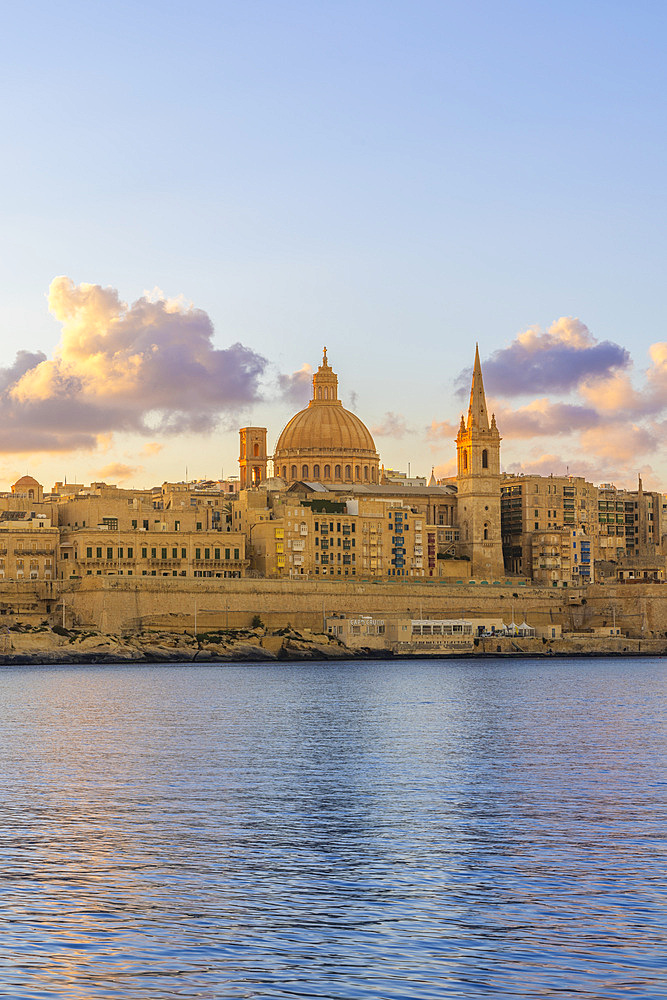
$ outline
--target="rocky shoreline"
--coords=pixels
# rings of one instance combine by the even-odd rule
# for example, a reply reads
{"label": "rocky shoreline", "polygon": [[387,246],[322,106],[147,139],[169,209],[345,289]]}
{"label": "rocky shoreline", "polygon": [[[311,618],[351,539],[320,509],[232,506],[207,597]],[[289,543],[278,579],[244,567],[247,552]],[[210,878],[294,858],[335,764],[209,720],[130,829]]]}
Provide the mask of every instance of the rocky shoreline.
{"label": "rocky shoreline", "polygon": [[334,637],[304,629],[299,631],[291,627],[269,630],[262,628],[226,629],[195,635],[170,631],[146,631],[122,635],[106,634],[87,628],[66,629],[45,624],[39,626],[15,625],[0,631],[0,665],[176,663],[211,663],[408,658],[515,657],[592,656],[661,656],[667,654],[667,644],[664,639],[625,639],[618,641],[526,640],[502,644],[479,642],[469,650],[418,649],[350,648]]}

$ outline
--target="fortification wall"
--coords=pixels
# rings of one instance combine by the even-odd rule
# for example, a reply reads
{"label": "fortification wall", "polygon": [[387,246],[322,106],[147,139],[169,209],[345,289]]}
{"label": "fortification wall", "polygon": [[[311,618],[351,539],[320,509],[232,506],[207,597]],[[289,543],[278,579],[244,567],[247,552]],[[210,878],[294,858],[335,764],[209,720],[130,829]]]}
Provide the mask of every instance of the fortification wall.
{"label": "fortification wall", "polygon": [[132,580],[100,577],[75,581],[64,592],[67,608],[77,622],[115,633],[143,627],[193,628],[196,613],[198,631],[224,627],[246,627],[257,614],[268,628],[289,624],[297,628],[322,629],[324,614],[430,617],[502,617],[506,622],[527,620],[531,625],[561,624],[568,631],[615,624],[636,638],[667,634],[667,586],[658,584],[616,585],[592,585],[579,590],[435,582],[403,583],[375,583],[323,581],[289,581],[256,579],[171,581],[154,578]]}

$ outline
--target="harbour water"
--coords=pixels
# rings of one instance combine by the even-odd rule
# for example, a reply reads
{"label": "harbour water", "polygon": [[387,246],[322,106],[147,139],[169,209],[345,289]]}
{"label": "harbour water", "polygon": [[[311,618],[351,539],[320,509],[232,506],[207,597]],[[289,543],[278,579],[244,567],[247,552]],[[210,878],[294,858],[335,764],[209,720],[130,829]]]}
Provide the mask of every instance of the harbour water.
{"label": "harbour water", "polygon": [[255,665],[0,668],[0,755],[2,775],[0,877],[2,908],[0,996],[22,998],[358,998],[378,1000],[481,997],[654,998],[665,993],[665,851],[665,661],[646,659],[554,659]]}

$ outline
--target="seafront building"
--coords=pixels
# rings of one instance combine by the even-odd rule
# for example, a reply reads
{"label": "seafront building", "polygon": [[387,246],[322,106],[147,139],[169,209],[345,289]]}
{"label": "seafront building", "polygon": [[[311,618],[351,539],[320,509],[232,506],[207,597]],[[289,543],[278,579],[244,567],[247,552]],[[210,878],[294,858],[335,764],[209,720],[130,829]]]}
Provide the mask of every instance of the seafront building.
{"label": "seafront building", "polygon": [[79,484],[56,483],[50,495],[29,475],[18,480],[8,494],[0,495],[0,580],[73,583],[91,577],[159,577],[163,580],[231,580],[249,577],[293,580],[532,584],[569,589],[599,582],[665,581],[667,506],[664,495],[644,490],[640,479],[636,491],[619,490],[610,484],[596,485],[578,476],[512,476],[500,472],[500,432],[493,414],[488,413],[479,354],[476,350],[467,415],[462,415],[456,440],[457,476],[437,484],[435,477],[405,476],[384,468],[369,429],[340,403],[338,381],[325,351],[313,377],[311,401],[282,428],[272,456],[268,453],[268,428],[253,426],[240,428],[239,476],[213,481],[167,483],[149,490],[122,489],[105,483]]}

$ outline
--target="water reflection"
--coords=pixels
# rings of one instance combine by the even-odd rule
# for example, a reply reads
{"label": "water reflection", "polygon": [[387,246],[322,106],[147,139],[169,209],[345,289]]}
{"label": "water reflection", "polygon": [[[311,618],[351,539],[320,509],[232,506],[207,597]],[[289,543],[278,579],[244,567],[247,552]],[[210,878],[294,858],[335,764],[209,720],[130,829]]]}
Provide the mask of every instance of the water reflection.
{"label": "water reflection", "polygon": [[109,667],[0,670],[2,890],[5,921],[1,993],[15,997],[265,997],[406,998],[502,996],[656,997],[661,995],[664,830],[658,721],[664,711],[664,684],[659,661],[420,663],[218,667]]}

